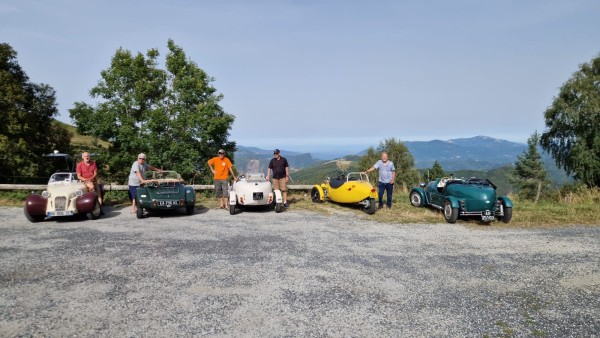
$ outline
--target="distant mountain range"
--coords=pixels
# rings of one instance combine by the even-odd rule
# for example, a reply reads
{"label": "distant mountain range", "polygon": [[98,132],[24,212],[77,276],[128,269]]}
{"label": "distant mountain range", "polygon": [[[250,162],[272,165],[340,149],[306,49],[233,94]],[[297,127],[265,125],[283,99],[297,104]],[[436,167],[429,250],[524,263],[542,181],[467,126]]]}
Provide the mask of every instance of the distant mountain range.
{"label": "distant mountain range", "polygon": [[[527,144],[517,143],[485,136],[474,136],[476,137],[446,140],[416,141],[405,141],[404,143],[414,157],[416,168],[420,169],[432,167],[436,160],[447,173],[461,170],[489,171],[497,168],[508,167],[514,164],[518,156],[523,154],[527,149]],[[266,173],[269,161],[273,156],[273,151],[252,147],[239,146],[235,154],[235,167],[242,172],[262,172]],[[281,149],[282,156],[286,157],[293,172],[316,165],[324,164],[335,157],[323,158],[323,153],[319,153],[319,158],[308,152],[294,152]],[[542,158],[550,177],[557,183],[566,183],[569,179],[563,170],[557,168],[551,158],[540,150]],[[337,158],[354,158],[366,154],[366,149],[362,149],[353,154],[341,155]]]}

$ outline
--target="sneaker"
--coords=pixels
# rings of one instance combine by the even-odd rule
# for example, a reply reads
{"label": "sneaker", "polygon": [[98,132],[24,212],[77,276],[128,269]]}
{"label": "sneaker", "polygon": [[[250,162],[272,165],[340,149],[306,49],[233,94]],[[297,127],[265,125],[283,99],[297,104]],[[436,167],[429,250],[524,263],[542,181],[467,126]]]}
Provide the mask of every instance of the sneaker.
{"label": "sneaker", "polygon": [[379,205],[378,208],[378,209],[382,209],[383,207],[383,205]]}
{"label": "sneaker", "polygon": [[284,208],[288,208],[289,206],[287,202],[287,201],[283,204]]}

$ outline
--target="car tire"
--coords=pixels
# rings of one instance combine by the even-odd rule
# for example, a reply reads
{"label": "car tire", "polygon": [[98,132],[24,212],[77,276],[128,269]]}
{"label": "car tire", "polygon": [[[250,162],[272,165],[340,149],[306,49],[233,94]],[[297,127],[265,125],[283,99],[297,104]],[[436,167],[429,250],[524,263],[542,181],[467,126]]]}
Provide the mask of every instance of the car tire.
{"label": "car tire", "polygon": [[95,220],[99,218],[101,216],[102,210],[100,205],[97,199],[96,200],[94,205],[94,209],[90,212],[86,213],[87,218],[91,220]]}
{"label": "car tire", "polygon": [[511,221],[512,217],[512,207],[504,207],[504,214],[501,219],[502,222],[504,223],[508,223]]}
{"label": "car tire", "polygon": [[421,196],[422,195],[415,191],[412,191],[409,196],[410,203],[415,207],[417,207],[419,208],[423,206],[423,200]]}
{"label": "car tire", "polygon": [[365,208],[366,213],[370,215],[375,214],[377,207],[376,202],[374,198],[368,198],[368,206],[366,207]]}
{"label": "car tire", "polygon": [[282,203],[276,203],[275,207],[275,211],[276,213],[280,213],[282,210]]}
{"label": "car tire", "polygon": [[230,215],[235,215],[236,211],[235,205],[231,205],[230,203],[229,207],[229,211]]}
{"label": "car tire", "polygon": [[143,209],[142,207],[138,207],[136,211],[136,217],[139,219],[143,218],[144,214]]}
{"label": "car tire", "polygon": [[186,214],[189,215],[193,215],[194,213],[195,206],[193,205],[189,206],[186,206]]}
{"label": "car tire", "polygon": [[35,223],[43,221],[45,219],[45,215],[31,215],[27,210],[27,208],[24,208],[24,214],[25,216],[30,222]]}
{"label": "car tire", "polygon": [[321,197],[322,197],[319,190],[315,187],[313,187],[311,191],[311,199],[313,203],[321,203],[322,201]]}
{"label": "car tire", "polygon": [[454,223],[457,221],[458,217],[458,208],[453,208],[451,202],[447,200],[444,205],[444,207],[443,211],[445,220],[449,223]]}

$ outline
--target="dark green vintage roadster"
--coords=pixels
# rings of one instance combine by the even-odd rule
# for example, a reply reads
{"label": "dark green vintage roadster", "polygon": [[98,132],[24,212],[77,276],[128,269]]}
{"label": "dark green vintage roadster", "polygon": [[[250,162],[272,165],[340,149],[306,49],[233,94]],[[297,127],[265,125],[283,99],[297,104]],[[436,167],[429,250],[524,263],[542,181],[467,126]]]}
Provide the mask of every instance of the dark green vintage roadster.
{"label": "dark green vintage roadster", "polygon": [[194,211],[196,199],[194,190],[192,186],[186,185],[180,175],[174,171],[147,171],[145,175],[146,182],[137,189],[136,194],[137,218],[144,218],[144,210],[150,211],[165,210],[185,209],[188,215],[192,215]]}
{"label": "dark green vintage roadster", "polygon": [[468,216],[480,218],[482,222],[487,223],[491,222],[497,219],[505,223],[511,222],[512,214],[512,201],[506,196],[496,196],[496,187],[492,182],[487,179],[473,178],[466,179],[450,177],[445,177],[430,182],[427,184],[423,183],[418,187],[412,188],[409,196],[410,202],[414,207],[430,206],[442,210],[446,221],[450,223],[455,223],[459,216]]}

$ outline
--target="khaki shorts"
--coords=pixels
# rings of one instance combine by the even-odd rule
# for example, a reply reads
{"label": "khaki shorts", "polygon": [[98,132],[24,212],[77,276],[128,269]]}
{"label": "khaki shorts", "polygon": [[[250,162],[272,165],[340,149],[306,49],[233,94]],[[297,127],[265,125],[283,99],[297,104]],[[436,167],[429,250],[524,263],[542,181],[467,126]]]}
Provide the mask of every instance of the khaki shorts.
{"label": "khaki shorts", "polygon": [[216,197],[220,198],[223,197],[228,197],[229,186],[228,181],[229,180],[215,180],[214,182]]}
{"label": "khaki shorts", "polygon": [[272,185],[274,190],[280,190],[283,192],[287,190],[287,186],[285,177],[280,179],[273,179],[272,181]]}

